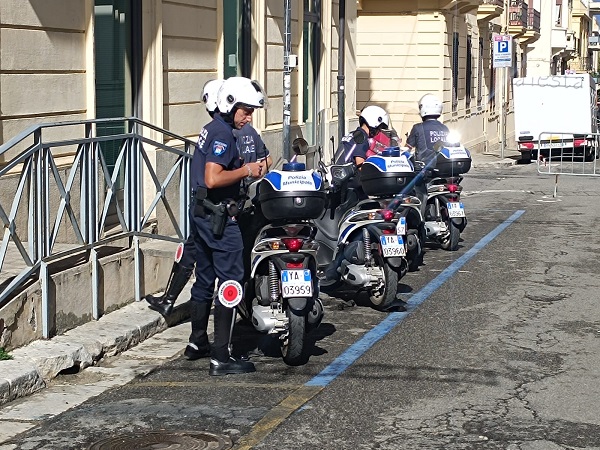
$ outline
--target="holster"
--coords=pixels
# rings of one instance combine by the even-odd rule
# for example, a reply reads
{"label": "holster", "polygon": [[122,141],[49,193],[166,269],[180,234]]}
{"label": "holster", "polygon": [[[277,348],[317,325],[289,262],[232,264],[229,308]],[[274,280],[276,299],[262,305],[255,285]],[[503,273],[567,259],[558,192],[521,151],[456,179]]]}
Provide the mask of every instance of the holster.
{"label": "holster", "polygon": [[204,207],[212,213],[210,215],[213,235],[218,238],[222,236],[226,225],[229,214],[228,214],[226,205],[223,203],[215,204],[206,198],[204,201]]}
{"label": "holster", "polygon": [[207,217],[207,210],[210,215],[213,235],[218,238],[222,237],[227,221],[228,217],[232,217],[237,215],[239,211],[238,205],[234,200],[230,199],[215,204],[207,198],[207,189],[200,188],[194,192],[195,203],[194,210],[194,215],[198,217],[205,218]]}

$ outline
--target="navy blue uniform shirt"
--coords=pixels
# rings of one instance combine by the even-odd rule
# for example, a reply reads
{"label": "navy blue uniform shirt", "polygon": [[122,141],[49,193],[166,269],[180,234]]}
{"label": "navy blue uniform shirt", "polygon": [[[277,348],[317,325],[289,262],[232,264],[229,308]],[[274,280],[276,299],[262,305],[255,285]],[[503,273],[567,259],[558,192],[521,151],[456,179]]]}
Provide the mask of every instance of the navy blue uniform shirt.
{"label": "navy blue uniform shirt", "polygon": [[[191,186],[193,190],[199,187],[206,188],[205,177],[205,167],[206,163],[215,163],[220,165],[226,170],[234,170],[240,168],[243,164],[241,159],[239,153],[233,133],[233,127],[224,121],[220,114],[215,114],[213,120],[206,125],[200,132],[198,140],[191,164]],[[238,199],[241,181],[228,186],[219,188],[208,189],[208,193],[207,198],[213,202],[217,203],[228,198]]]}
{"label": "navy blue uniform shirt", "polygon": [[435,119],[427,119],[421,123],[415,124],[412,128],[407,140],[407,144],[415,149],[415,158],[426,163],[435,156],[434,145],[436,142],[445,139],[449,131],[446,125]]}
{"label": "navy blue uniform shirt", "polygon": [[236,140],[240,156],[244,163],[256,162],[269,156],[269,152],[258,132],[252,127],[250,123],[246,123],[240,130],[234,129],[233,134]]}
{"label": "navy blue uniform shirt", "polygon": [[370,144],[368,135],[360,126],[356,129],[360,130],[363,135],[364,139],[363,143],[359,144],[355,142],[353,135],[356,130],[348,134],[342,138],[343,153],[337,158],[336,164],[343,164],[349,162],[354,162],[354,157],[359,157],[366,159]]}

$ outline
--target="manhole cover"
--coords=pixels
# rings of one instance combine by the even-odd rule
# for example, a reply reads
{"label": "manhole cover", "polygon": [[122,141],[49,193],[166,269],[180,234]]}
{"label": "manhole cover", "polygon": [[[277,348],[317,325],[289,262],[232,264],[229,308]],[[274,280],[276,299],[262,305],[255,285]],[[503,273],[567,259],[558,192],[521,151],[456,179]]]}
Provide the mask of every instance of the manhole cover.
{"label": "manhole cover", "polygon": [[89,449],[92,450],[155,450],[159,449],[164,450],[195,450],[200,449],[213,450],[230,449],[232,445],[232,441],[227,437],[205,432],[140,432],[130,434],[122,435],[104,439],[93,444]]}

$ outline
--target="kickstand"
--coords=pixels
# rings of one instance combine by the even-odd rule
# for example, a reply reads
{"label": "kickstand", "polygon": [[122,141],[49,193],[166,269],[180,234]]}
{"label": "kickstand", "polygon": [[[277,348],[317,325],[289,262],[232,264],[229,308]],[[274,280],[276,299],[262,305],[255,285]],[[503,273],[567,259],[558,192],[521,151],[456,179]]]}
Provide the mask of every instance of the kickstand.
{"label": "kickstand", "polygon": [[383,309],[382,310],[382,311],[389,312],[403,312],[407,310],[407,306],[408,304],[402,300],[397,298],[387,307]]}

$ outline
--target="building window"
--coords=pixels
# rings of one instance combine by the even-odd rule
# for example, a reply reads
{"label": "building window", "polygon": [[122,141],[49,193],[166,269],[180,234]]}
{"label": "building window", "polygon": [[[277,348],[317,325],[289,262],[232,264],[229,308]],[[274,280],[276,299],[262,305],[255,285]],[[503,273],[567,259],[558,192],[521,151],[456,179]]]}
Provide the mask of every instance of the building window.
{"label": "building window", "polygon": [[456,112],[458,107],[458,79],[459,75],[458,71],[459,65],[459,33],[454,31],[453,35],[452,56],[452,112]]}
{"label": "building window", "polygon": [[240,20],[241,16],[240,11],[240,4],[239,0],[223,2],[223,38],[224,60],[224,77],[228,78],[239,74],[239,54]]}
{"label": "building window", "polygon": [[[141,100],[138,95],[141,76],[142,57],[141,38],[141,0],[95,0],[94,7],[95,74],[96,118],[111,118],[135,116],[139,117],[139,105]],[[120,141],[108,140],[101,146],[109,171],[112,175],[120,150]],[[97,124],[97,136],[106,136],[126,132],[126,122]]]}
{"label": "building window", "polygon": [[316,141],[316,134],[317,114],[320,53],[321,39],[320,32],[321,0],[304,0],[303,37],[303,93],[302,104],[303,108],[302,115],[303,122],[306,123],[306,139],[313,145]]}
{"label": "building window", "polygon": [[478,72],[477,77],[477,107],[481,108],[482,104],[483,82],[483,66],[484,60],[483,56],[484,52],[484,41],[483,37],[479,37],[479,41],[478,64],[477,68]]}
{"label": "building window", "polygon": [[229,0],[223,2],[223,38],[224,60],[224,76],[227,78],[240,75],[250,77],[251,71],[251,44],[252,40],[251,31],[251,0]]}
{"label": "building window", "polygon": [[473,85],[472,80],[472,40],[471,35],[467,36],[466,49],[466,62],[465,66],[466,88],[465,106],[468,110],[471,106],[471,102]]}
{"label": "building window", "polygon": [[556,16],[555,25],[558,27],[562,27],[562,0],[556,0],[555,9],[555,18]]}
{"label": "building window", "polygon": [[[491,63],[490,66],[489,88],[488,99],[488,107],[490,111],[495,111],[495,99],[496,79],[495,74],[496,76],[496,70]],[[490,46],[490,60],[493,60],[493,46]]]}

